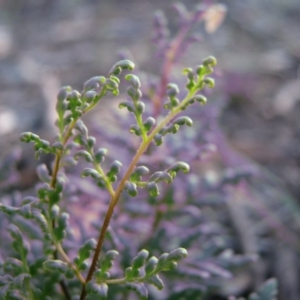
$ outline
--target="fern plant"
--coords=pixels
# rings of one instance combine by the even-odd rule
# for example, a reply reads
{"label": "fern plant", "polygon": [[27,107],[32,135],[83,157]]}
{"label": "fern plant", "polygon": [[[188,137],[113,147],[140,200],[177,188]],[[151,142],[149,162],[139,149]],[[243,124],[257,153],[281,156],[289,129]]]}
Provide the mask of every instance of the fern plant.
{"label": "fern plant", "polygon": [[[158,48],[158,56],[163,57],[162,72],[154,87],[149,84],[147,89],[142,87],[138,72],[133,73],[135,64],[126,58],[114,64],[107,76],[96,76],[86,81],[81,92],[65,85],[59,92],[57,98],[57,135],[53,141],[46,141],[34,133],[26,132],[21,135],[21,142],[33,143],[36,158],[43,154],[53,155],[54,161],[51,169],[42,163],[36,170],[41,182],[37,185],[35,195],[0,203],[0,210],[8,216],[0,226],[9,225],[1,238],[12,242],[4,253],[0,266],[0,299],[136,299],[207,299],[214,291],[219,290],[219,278],[231,279],[231,269],[243,267],[254,260],[252,256],[234,255],[230,248],[230,233],[210,207],[214,203],[222,203],[223,192],[222,187],[229,183],[234,184],[248,175],[242,172],[224,175],[218,188],[206,182],[200,184],[196,175],[184,179],[181,173],[187,173],[191,170],[188,163],[176,158],[181,157],[193,164],[195,155],[205,155],[213,150],[211,146],[201,142],[204,135],[202,129],[194,135],[186,130],[193,125],[192,115],[207,101],[202,90],[214,87],[214,79],[210,77],[217,62],[213,56],[208,56],[198,67],[184,69],[185,89],[174,83],[169,82],[173,65],[184,52],[189,43],[199,39],[189,33],[199,21],[207,21],[207,10],[225,7],[200,7],[189,13],[182,4],[176,4],[175,8],[180,18],[181,25],[177,34],[171,39],[164,14],[160,12],[155,15],[154,27],[155,31],[154,41]],[[121,127],[116,137],[110,128],[111,124],[104,121],[101,128],[88,127],[83,117],[93,111],[106,108],[102,99],[119,96],[121,83],[127,85],[127,99],[119,103],[119,110],[127,110],[127,115],[115,113]],[[73,214],[71,198],[75,195],[80,198],[94,190],[101,208],[96,222],[89,226],[88,210],[82,205],[79,216]],[[272,280],[256,294],[251,295],[249,299],[272,300],[275,296],[276,284]],[[84,180],[72,175],[79,171]],[[99,140],[95,130],[102,133]],[[79,185],[74,193],[74,183]],[[135,137],[130,139],[128,131]],[[98,236],[92,234],[98,229]],[[191,252],[188,258],[186,248]],[[113,146],[123,151],[115,151]],[[203,192],[199,195],[199,186]],[[113,155],[118,152],[119,158]],[[188,132],[184,136],[181,131]]]}
{"label": "fern plant", "polygon": [[[159,272],[174,269],[178,261],[187,256],[187,252],[183,247],[164,254],[158,257],[152,256],[148,259],[149,253],[146,249],[140,251],[126,270],[123,278],[110,279],[109,271],[118,253],[116,249],[108,251],[100,265],[98,264],[106,233],[115,208],[121,196],[125,191],[132,197],[137,196],[139,189],[146,189],[153,198],[159,194],[158,183],[162,181],[170,185],[180,171],[187,173],[190,167],[184,162],[178,161],[162,171],[152,171],[152,175],[145,177],[150,171],[145,165],[139,165],[139,158],[153,141],[157,146],[161,145],[165,136],[171,133],[175,134],[182,125],[192,126],[192,120],[187,116],[176,116],[196,101],[203,105],[207,99],[198,93],[206,86],[213,87],[215,82],[209,75],[216,64],[216,58],[210,57],[194,70],[189,68],[184,70],[188,80],[186,96],[182,100],[178,99],[179,87],[174,84],[167,85],[169,101],[164,105],[170,112],[156,125],[156,119],[149,117],[144,120],[145,104],[139,99],[142,97],[140,79],[135,74],[127,74],[124,79],[129,82],[127,93],[131,100],[120,103],[119,108],[125,108],[134,115],[136,123],[130,126],[130,132],[140,137],[141,143],[129,166],[118,182],[118,176],[121,170],[122,163],[116,159],[106,171],[102,165],[108,151],[104,148],[97,148],[96,139],[88,134],[88,129],[80,118],[94,108],[107,93],[118,96],[121,71],[134,69],[134,64],[127,60],[120,61],[113,66],[107,77],[101,76],[88,79],[81,93],[69,87],[63,87],[57,97],[57,120],[58,134],[56,140],[51,143],[30,132],[26,132],[21,135],[21,141],[34,144],[36,158],[42,153],[50,153],[56,156],[51,175],[45,165],[40,165],[37,170],[40,180],[44,183],[37,188],[37,197],[26,197],[19,208],[1,204],[1,210],[8,214],[17,214],[36,223],[43,233],[43,254],[37,263],[30,255],[30,245],[27,239],[16,225],[10,224],[9,231],[13,240],[12,245],[17,254],[16,258],[4,260],[3,269],[9,273],[2,277],[3,295],[6,299],[18,294],[20,298],[33,299],[47,297],[39,285],[34,285],[35,279],[31,269],[39,263],[45,272],[50,272],[53,277],[51,284],[60,283],[62,291],[67,290],[66,279],[75,278],[82,287],[80,299],[85,299],[88,294],[97,295],[101,300],[107,297],[108,286],[112,284],[125,284],[136,291],[141,299],[147,299],[148,292],[144,283],[150,283],[159,288],[163,288],[163,283],[159,276]],[[107,190],[110,197],[110,203],[102,224],[98,240],[90,239],[79,248],[78,255],[72,260],[62,246],[69,227],[69,214],[60,208],[63,197],[66,175],[62,171],[65,161],[71,154],[76,161],[81,157],[92,166],[83,170],[82,177],[91,176],[99,187]],[[70,151],[71,147],[78,149],[74,154]],[[87,265],[87,260],[92,255],[92,262]],[[86,277],[83,271],[88,268]]]}

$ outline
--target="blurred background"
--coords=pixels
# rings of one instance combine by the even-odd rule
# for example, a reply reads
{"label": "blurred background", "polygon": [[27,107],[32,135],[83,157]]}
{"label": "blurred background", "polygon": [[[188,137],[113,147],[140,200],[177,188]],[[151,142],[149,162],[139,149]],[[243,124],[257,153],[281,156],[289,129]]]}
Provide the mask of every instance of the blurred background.
{"label": "blurred background", "polygon": [[[164,10],[170,23],[171,32],[178,27],[174,12],[170,7],[176,1],[164,0],[89,0],[85,1],[81,0],[0,0],[0,159],[3,160],[13,153],[23,156],[18,167],[21,175],[0,181],[0,188],[16,187],[26,189],[32,186],[36,180],[32,146],[26,147],[19,142],[19,134],[24,131],[35,131],[42,137],[51,139],[54,133],[55,107],[56,96],[60,86],[69,85],[80,90],[84,81],[92,76],[106,74],[117,59],[119,51],[128,49],[139,69],[159,75],[160,71],[160,61],[154,58],[155,48],[151,42],[153,13],[159,9]],[[202,36],[203,41],[191,46],[179,63],[178,70],[184,67],[199,64],[206,55],[214,55],[218,58],[217,88],[209,97],[218,98],[222,104],[220,123],[229,145],[238,153],[267,171],[274,180],[272,184],[276,185],[278,195],[288,196],[295,205],[300,203],[300,25],[300,0],[225,0],[207,2],[222,3],[227,6],[227,16],[219,29],[212,34],[207,33],[201,24],[196,28]],[[299,293],[298,275],[289,275],[290,285],[296,291],[289,299],[297,299]],[[199,1],[187,0],[183,2],[190,11]],[[18,147],[23,147],[22,155]]]}

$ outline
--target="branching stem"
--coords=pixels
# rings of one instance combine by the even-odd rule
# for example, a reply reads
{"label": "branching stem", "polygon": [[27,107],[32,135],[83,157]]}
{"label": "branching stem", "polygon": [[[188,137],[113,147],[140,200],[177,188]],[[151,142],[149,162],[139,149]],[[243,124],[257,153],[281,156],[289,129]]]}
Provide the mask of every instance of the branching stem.
{"label": "branching stem", "polygon": [[[73,270],[76,276],[77,276],[81,283],[84,283],[85,281],[83,277],[78,269],[71,261],[68,256],[63,249],[60,243],[60,242],[55,241],[55,237],[54,239],[54,243],[57,251],[64,260]],[[50,187],[54,189],[56,184],[58,172],[60,168],[60,164],[63,153],[63,151],[59,151],[56,155],[55,159]],[[70,137],[77,121],[77,119],[72,121],[67,130],[64,136],[62,142],[64,148],[68,141]],[[65,295],[66,299],[69,299],[68,292],[66,288],[65,283],[61,280],[60,285],[62,290]],[[56,226],[55,221],[54,219],[49,227],[51,229],[52,234]],[[56,258],[56,255],[53,256]]]}
{"label": "branching stem", "polygon": [[86,296],[86,284],[91,280],[96,268],[102,248],[105,236],[116,205],[124,188],[126,182],[130,177],[141,156],[146,150],[156,134],[175,117],[193,96],[197,92],[197,88],[190,91],[183,101],[162,120],[145,140],[143,140],[140,146],[132,160],[125,174],[121,180],[118,186],[114,195],[111,199],[109,207],[106,213],[100,233],[100,234],[94,254],[92,262],[87,276],[81,292],[80,300],[84,300]]}
{"label": "branching stem", "polygon": [[[60,168],[61,158],[62,158],[64,149],[68,141],[72,134],[72,132],[78,120],[78,118],[72,121],[68,127],[67,131],[65,133],[62,137],[61,140],[63,146],[63,150],[57,152],[55,158],[50,187],[54,189],[56,185],[57,180],[57,176]],[[64,260],[73,270],[75,274],[81,283],[85,285],[85,280],[78,269],[71,261],[68,256],[63,249],[60,242],[55,241],[55,238],[54,238],[56,250]],[[93,105],[89,106],[83,113],[85,113],[92,109],[96,105],[106,92],[106,88],[104,86],[98,98]],[[66,299],[70,299],[69,293],[65,284],[62,279],[60,282],[61,289],[64,294]],[[50,228],[52,233],[56,226],[54,219],[49,227]],[[54,253],[54,259],[58,255]],[[61,119],[63,118],[63,114],[60,118]],[[111,190],[108,186],[108,190],[111,191]],[[60,125],[60,132],[62,131]],[[59,120],[59,124],[62,122]]]}
{"label": "branching stem", "polygon": [[106,175],[103,171],[101,167],[100,168],[99,164],[95,163],[93,164],[98,173],[103,177],[106,187],[111,197],[114,197],[115,193],[115,192],[111,183]]}

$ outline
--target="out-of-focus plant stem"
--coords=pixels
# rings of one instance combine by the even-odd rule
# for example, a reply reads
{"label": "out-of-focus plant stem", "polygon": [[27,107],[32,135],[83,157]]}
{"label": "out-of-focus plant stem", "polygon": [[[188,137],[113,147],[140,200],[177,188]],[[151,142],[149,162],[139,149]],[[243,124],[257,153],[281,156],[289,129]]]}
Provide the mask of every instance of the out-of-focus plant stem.
{"label": "out-of-focus plant stem", "polygon": [[154,117],[157,117],[160,113],[162,106],[162,101],[165,96],[166,91],[166,87],[169,81],[170,76],[174,62],[174,60],[177,56],[180,46],[182,43],[187,34],[190,29],[190,24],[186,24],[186,25],[182,27],[178,34],[173,40],[171,43],[170,47],[167,52],[164,60],[159,83],[154,96],[152,99],[152,101],[154,109]]}

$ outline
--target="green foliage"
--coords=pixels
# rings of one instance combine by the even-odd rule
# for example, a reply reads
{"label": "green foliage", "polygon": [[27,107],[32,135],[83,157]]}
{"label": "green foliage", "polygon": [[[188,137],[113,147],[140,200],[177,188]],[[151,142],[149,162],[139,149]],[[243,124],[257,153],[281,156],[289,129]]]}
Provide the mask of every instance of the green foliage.
{"label": "green foliage", "polygon": [[[65,175],[61,174],[61,164],[68,156],[71,150],[75,145],[76,152],[72,155],[75,163],[82,157],[91,166],[86,168],[82,171],[82,177],[92,176],[98,186],[108,191],[111,197],[111,208],[116,205],[120,196],[120,191],[125,190],[132,197],[137,196],[139,188],[145,188],[153,198],[159,195],[158,183],[162,181],[170,185],[179,171],[186,173],[190,170],[188,164],[180,161],[175,163],[163,171],[157,171],[148,177],[150,170],[145,166],[135,166],[139,158],[153,140],[157,144],[162,143],[162,137],[169,133],[176,133],[181,125],[192,126],[193,122],[188,116],[175,117],[183,109],[196,97],[202,82],[209,84],[209,79],[205,77],[207,66],[211,67],[214,63],[205,61],[204,71],[196,75],[191,71],[186,72],[190,82],[188,86],[189,92],[181,102],[177,97],[180,89],[174,84],[168,84],[168,94],[171,112],[155,126],[156,122],[155,118],[149,116],[144,122],[145,104],[140,100],[142,96],[140,79],[134,74],[125,75],[125,79],[129,84],[127,93],[133,102],[127,101],[120,103],[119,108],[125,107],[135,116],[136,124],[130,125],[130,132],[142,137],[142,141],[133,163],[125,174],[122,174],[122,163],[117,160],[113,161],[106,172],[101,166],[109,152],[104,148],[94,148],[97,143],[96,139],[89,135],[88,129],[80,117],[93,108],[109,91],[114,95],[119,94],[119,76],[123,70],[133,70],[134,64],[129,61],[125,60],[114,65],[107,78],[103,76],[93,77],[86,82],[81,93],[68,86],[61,89],[57,97],[57,110],[58,118],[56,124],[59,131],[57,138],[52,144],[29,132],[23,133],[20,138],[25,143],[33,142],[37,157],[42,152],[55,154],[54,168],[51,174],[45,164],[37,167],[37,174],[42,182],[37,188],[37,197],[26,197],[19,208],[1,204],[0,209],[8,215],[19,215],[36,223],[44,235],[43,257],[31,262],[29,268],[27,257],[30,251],[29,243],[25,240],[19,228],[11,224],[8,229],[13,239],[12,246],[21,259],[9,259],[5,261],[3,268],[10,273],[13,277],[3,277],[3,289],[9,291],[11,286],[16,286],[15,281],[22,282],[21,278],[30,279],[29,270],[36,276],[40,274],[52,274],[45,282],[46,290],[49,295],[55,292],[54,286],[60,282],[63,274],[65,279],[74,280],[83,284],[82,299],[87,295],[97,295],[98,299],[105,299],[108,294],[108,288],[110,284],[124,284],[129,288],[135,291],[141,299],[148,299],[148,290],[145,284],[151,284],[162,290],[164,284],[158,273],[175,269],[178,261],[187,256],[187,251],[182,248],[163,254],[158,258],[154,256],[148,259],[149,253],[146,249],[139,252],[125,272],[125,277],[120,279],[111,279],[111,271],[115,258],[120,254],[115,250],[109,250],[101,260],[99,269],[94,267],[98,257],[96,253],[101,249],[103,241],[97,242],[93,239],[87,240],[78,250],[78,254],[72,262],[63,248],[62,242],[67,237],[69,228],[69,214],[62,209],[61,203],[64,193]],[[27,294],[32,298],[40,292],[29,283]],[[109,223],[104,223],[101,234],[105,234]],[[85,280],[82,273],[89,269],[89,274]],[[112,217],[112,212],[108,209],[107,216],[108,220]],[[117,190],[111,185],[118,181]],[[92,265],[89,259],[94,255]],[[73,144],[69,142],[73,137]],[[35,232],[31,236],[38,236]],[[119,175],[122,179],[118,180]],[[148,179],[144,180],[147,175]]]}
{"label": "green foliage", "polygon": [[140,299],[147,299],[148,291],[144,283],[153,284],[157,289],[161,290],[164,286],[163,282],[159,276],[159,272],[173,270],[177,267],[177,262],[183,258],[187,257],[187,252],[184,248],[179,248],[169,253],[163,253],[158,259],[154,256],[147,260],[149,253],[147,250],[141,250],[136,257],[132,260],[132,266],[126,269],[126,275],[127,287],[135,291],[138,295]]}
{"label": "green foliage", "polygon": [[107,299],[108,287],[106,283],[97,283],[93,281],[89,281],[87,285],[87,293],[90,295],[97,296],[97,299],[101,300],[103,299]]}
{"label": "green foliage", "polygon": [[43,263],[43,268],[47,271],[57,271],[61,273],[66,273],[68,269],[68,264],[60,260],[48,260]]}
{"label": "green foliage", "polygon": [[[58,94],[56,107],[57,115],[56,125],[58,132],[53,142],[44,140],[34,133],[28,132],[21,134],[20,141],[27,143],[33,143],[36,159],[43,153],[51,154],[55,157],[51,171],[43,163],[37,167],[37,174],[41,182],[36,188],[36,197],[26,196],[19,207],[0,203],[0,211],[8,215],[11,222],[7,229],[11,239],[11,247],[16,257],[8,257],[0,264],[0,299],[70,299],[69,293],[75,299],[108,299],[111,286],[122,286],[134,291],[140,299],[148,299],[151,284],[159,290],[163,289],[165,284],[161,273],[167,271],[171,274],[176,271],[177,264],[189,254],[185,248],[178,248],[168,253],[163,253],[158,257],[149,255],[149,250],[143,249],[133,258],[130,266],[124,266],[123,256],[130,256],[121,249],[114,249],[103,253],[109,236],[113,240],[109,226],[116,206],[126,190],[129,197],[136,197],[141,189],[147,191],[152,199],[160,194],[160,184],[172,184],[179,172],[186,173],[190,171],[189,165],[183,161],[171,162],[167,168],[156,170],[151,166],[139,165],[140,157],[150,148],[161,145],[168,134],[175,134],[185,125],[189,127],[193,126],[193,119],[180,113],[195,103],[205,104],[208,99],[199,93],[206,87],[214,87],[214,79],[209,76],[217,62],[211,55],[195,68],[185,68],[183,72],[187,80],[185,93],[174,83],[166,83],[164,96],[168,99],[164,106],[167,111],[165,116],[150,115],[146,110],[140,79],[136,74],[130,73],[123,76],[124,71],[134,71],[135,64],[128,60],[120,60],[112,67],[107,76],[95,76],[86,81],[81,92],[73,89],[69,86],[62,87]],[[124,77],[127,87],[127,94],[130,100],[120,102],[119,109],[126,108],[134,118],[134,124],[129,125],[129,132],[138,137],[139,144],[129,165],[109,156],[108,150],[99,146],[95,137],[89,135],[89,130],[82,120],[82,116],[93,110],[108,93],[114,96],[120,95],[119,86]],[[72,233],[70,218],[64,199],[69,190],[65,187],[68,178],[63,167],[68,163],[75,165],[81,160],[87,165],[81,172],[81,177],[91,177],[97,186],[106,191],[110,199],[103,220],[98,240],[83,238],[78,248],[74,249],[74,241],[68,238]],[[249,300],[274,300],[276,295],[276,281],[270,280],[256,293],[251,294]],[[163,15],[157,15],[156,24],[162,36],[168,36]],[[183,8],[177,5],[177,10],[184,14]],[[224,175],[224,181],[234,179]],[[116,265],[123,271],[116,272]],[[106,165],[106,157],[111,164]],[[69,258],[75,252],[75,258]],[[116,260],[121,255],[121,262]],[[161,212],[157,211],[158,218]],[[33,243],[28,242],[29,237]]]}

